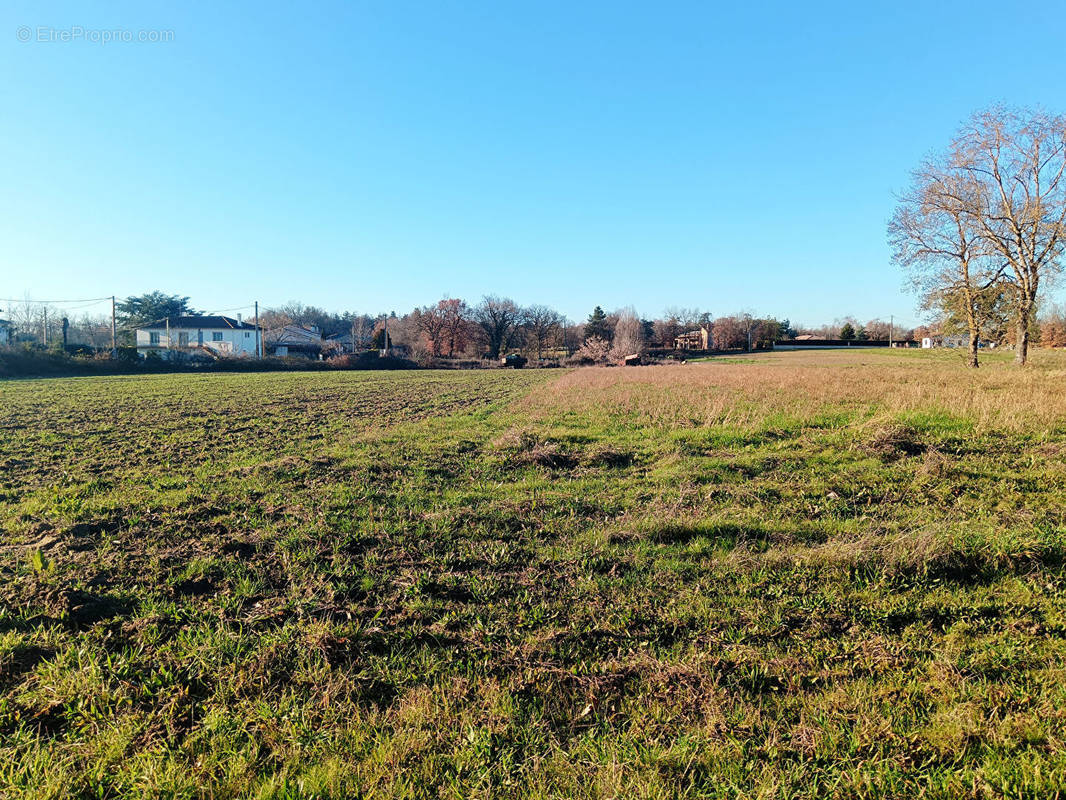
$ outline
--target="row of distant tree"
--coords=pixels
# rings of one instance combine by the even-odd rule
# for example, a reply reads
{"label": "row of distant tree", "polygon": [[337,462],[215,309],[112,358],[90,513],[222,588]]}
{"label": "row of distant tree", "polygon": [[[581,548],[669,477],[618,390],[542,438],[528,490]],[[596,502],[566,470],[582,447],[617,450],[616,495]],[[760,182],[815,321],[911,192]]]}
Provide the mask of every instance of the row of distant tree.
{"label": "row of distant tree", "polygon": [[[828,339],[880,340],[903,339],[935,333],[955,333],[966,327],[960,314],[945,313],[934,325],[904,330],[878,318],[862,322],[851,316],[818,327],[794,327],[789,320],[757,316],[744,312],[716,317],[698,308],[668,308],[656,319],[641,318],[632,307],[608,312],[597,305],[584,321],[574,322],[546,305],[522,306],[510,299],[492,295],[473,305],[460,298],[446,298],[401,315],[330,311],[296,302],[260,310],[259,322],[269,340],[291,324],[321,333],[323,355],[382,348],[387,343],[420,359],[497,357],[513,351],[537,360],[571,358],[587,362],[618,360],[635,353],[673,349],[678,335],[706,328],[709,348],[717,350],[757,349],[802,335]],[[45,305],[27,302],[8,309],[20,341],[57,345],[63,342],[101,349],[111,346],[110,315],[64,316]],[[118,302],[118,344],[130,345],[135,328],[178,316],[200,314],[187,297],[157,291]],[[1033,334],[1047,344],[1066,345],[1066,313],[1052,307]],[[1000,303],[1000,314],[986,313],[985,337],[996,342],[1012,340],[1008,306]]]}
{"label": "row of distant tree", "polygon": [[[803,335],[819,338],[864,341],[902,340],[940,334],[956,334],[966,330],[966,314],[950,302],[941,302],[935,323],[915,329],[899,328],[882,319],[861,320],[848,316],[818,327],[794,327],[789,320],[757,316],[744,312],[716,317],[698,308],[668,308],[656,319],[643,318],[631,307],[608,312],[597,305],[583,322],[574,322],[547,305],[522,306],[508,298],[490,295],[473,305],[460,298],[446,298],[401,315],[334,312],[296,302],[260,310],[259,322],[268,342],[288,326],[298,326],[321,333],[323,355],[384,348],[385,342],[419,359],[498,357],[514,351],[536,360],[616,361],[651,350],[671,350],[680,334],[706,328],[710,350],[758,349]],[[14,306],[9,313],[21,340],[59,345],[66,326],[66,343],[103,349],[111,345],[111,316],[65,318],[43,305],[30,302]],[[135,328],[178,316],[202,313],[191,306],[189,297],[156,291],[117,303],[119,344],[132,344]],[[1013,343],[1012,310],[1005,287],[1000,287],[998,299],[982,312],[982,338],[998,343]],[[1050,306],[1030,332],[1030,337],[1050,346],[1066,346],[1066,309]]]}
{"label": "row of distant tree", "polygon": [[[716,318],[699,308],[670,308],[654,319],[640,317],[632,307],[608,312],[597,305],[583,322],[574,322],[546,304],[522,306],[509,298],[490,295],[473,304],[459,298],[446,298],[401,315],[330,311],[296,302],[261,310],[258,319],[268,342],[292,325],[321,333],[323,355],[383,348],[385,342],[420,359],[498,357],[515,351],[535,360],[571,358],[588,363],[615,360],[652,350],[671,350],[680,334],[705,328],[708,333],[708,347],[719,350],[758,348],[805,333],[824,338],[888,339],[890,324],[877,319],[861,323],[851,317],[817,328],[795,329],[788,319],[764,318],[743,312]],[[45,305],[29,302],[12,308],[10,315],[23,341],[108,348],[111,340],[111,316],[89,315],[66,319]],[[157,291],[125,299],[117,304],[118,344],[131,345],[135,328],[178,316],[200,314],[187,297]],[[898,339],[910,332],[895,330]]]}

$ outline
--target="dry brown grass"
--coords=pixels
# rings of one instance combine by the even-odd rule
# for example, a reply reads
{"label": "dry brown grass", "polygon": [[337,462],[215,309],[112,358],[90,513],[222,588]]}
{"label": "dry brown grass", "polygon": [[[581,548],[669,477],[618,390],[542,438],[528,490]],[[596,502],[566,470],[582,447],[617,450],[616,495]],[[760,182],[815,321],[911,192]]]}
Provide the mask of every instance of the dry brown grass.
{"label": "dry brown grass", "polygon": [[538,421],[572,411],[581,415],[634,414],[663,427],[711,425],[758,426],[775,414],[807,422],[822,415],[860,412],[876,424],[878,418],[934,410],[971,422],[976,431],[1005,430],[1014,432],[1058,427],[1066,423],[1066,353],[1039,350],[1029,368],[1017,369],[1002,354],[976,371],[967,369],[956,355],[939,352],[822,351],[815,353],[785,352],[754,355],[748,363],[713,362],[632,368],[587,368],[570,372],[551,384],[540,386],[523,400],[523,407]]}

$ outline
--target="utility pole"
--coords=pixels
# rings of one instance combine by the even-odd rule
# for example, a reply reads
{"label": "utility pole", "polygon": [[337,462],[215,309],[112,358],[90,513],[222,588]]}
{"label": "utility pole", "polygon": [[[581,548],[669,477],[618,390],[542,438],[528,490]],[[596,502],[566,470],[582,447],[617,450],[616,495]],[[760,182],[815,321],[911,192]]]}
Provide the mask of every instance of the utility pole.
{"label": "utility pole", "polygon": [[889,344],[889,348],[893,347],[894,322],[894,315],[890,315],[890,327]]}
{"label": "utility pole", "polygon": [[48,331],[47,308],[46,304],[43,308],[43,323],[42,330],[43,344],[46,348],[48,344]]}
{"label": "utility pole", "polygon": [[262,344],[259,325],[259,310],[258,312],[259,305],[257,299],[255,302],[255,319],[256,341],[256,355],[257,359],[262,359]]}
{"label": "utility pole", "polygon": [[381,353],[381,357],[387,357],[389,348],[388,325],[388,317],[387,313],[384,317],[383,328],[383,347]]}
{"label": "utility pole", "polygon": [[116,303],[115,296],[111,296],[111,303],[112,307],[111,312],[111,357],[114,358],[117,354],[117,339],[116,316]]}

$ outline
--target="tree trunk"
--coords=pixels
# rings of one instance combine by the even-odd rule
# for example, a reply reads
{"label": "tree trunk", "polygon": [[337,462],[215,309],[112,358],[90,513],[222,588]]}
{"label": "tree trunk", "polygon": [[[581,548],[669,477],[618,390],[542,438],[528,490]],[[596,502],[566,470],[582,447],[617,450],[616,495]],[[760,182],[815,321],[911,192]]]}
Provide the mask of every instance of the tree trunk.
{"label": "tree trunk", "polygon": [[975,369],[979,367],[978,352],[979,335],[977,331],[971,329],[969,337],[969,361],[968,366]]}
{"label": "tree trunk", "polygon": [[1029,336],[1029,318],[1032,311],[1028,308],[1022,310],[1017,321],[1015,349],[1015,363],[1020,366],[1027,363]]}

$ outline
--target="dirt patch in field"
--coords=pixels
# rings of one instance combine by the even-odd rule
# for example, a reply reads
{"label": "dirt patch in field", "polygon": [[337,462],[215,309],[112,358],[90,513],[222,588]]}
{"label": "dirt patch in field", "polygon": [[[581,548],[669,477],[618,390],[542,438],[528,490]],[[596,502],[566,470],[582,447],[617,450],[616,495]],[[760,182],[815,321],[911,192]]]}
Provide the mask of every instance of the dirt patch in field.
{"label": "dirt patch in field", "polygon": [[36,668],[38,664],[52,657],[56,653],[53,648],[35,645],[19,645],[7,653],[0,661],[0,691],[7,689],[16,682],[24,675]]}
{"label": "dirt patch in field", "polygon": [[885,461],[890,462],[906,457],[920,455],[928,449],[928,445],[923,442],[919,432],[909,426],[901,424],[890,424],[875,429],[866,436],[861,446],[864,451]]}

